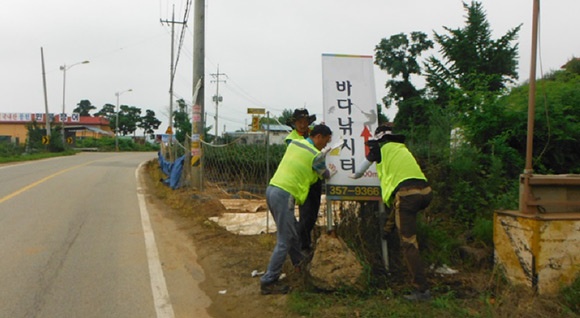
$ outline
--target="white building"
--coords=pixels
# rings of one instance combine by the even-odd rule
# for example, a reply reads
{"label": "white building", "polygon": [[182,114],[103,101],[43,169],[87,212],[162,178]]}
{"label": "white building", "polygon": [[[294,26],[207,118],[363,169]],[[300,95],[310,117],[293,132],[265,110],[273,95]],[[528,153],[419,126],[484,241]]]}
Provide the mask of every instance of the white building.
{"label": "white building", "polygon": [[[254,132],[249,131],[239,132],[226,132],[224,137],[233,139],[237,142],[241,144],[264,144],[267,137],[269,137],[269,144],[284,144],[286,136],[289,134],[292,129],[290,126],[285,125],[265,124],[261,124],[261,130]],[[269,128],[269,136],[266,136]]]}

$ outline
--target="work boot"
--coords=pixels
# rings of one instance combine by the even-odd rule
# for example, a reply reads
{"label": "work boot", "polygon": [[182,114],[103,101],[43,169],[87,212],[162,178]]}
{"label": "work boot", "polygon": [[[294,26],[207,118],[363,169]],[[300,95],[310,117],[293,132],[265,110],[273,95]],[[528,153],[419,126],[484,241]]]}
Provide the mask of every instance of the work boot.
{"label": "work boot", "polygon": [[403,296],[406,300],[413,301],[427,301],[431,300],[431,295],[429,290],[425,290],[424,292],[421,292],[417,290],[416,290],[408,294]]}
{"label": "work boot", "polygon": [[263,295],[278,294],[286,294],[290,291],[290,287],[277,281],[273,281],[275,282],[265,283],[261,282],[261,294]]}

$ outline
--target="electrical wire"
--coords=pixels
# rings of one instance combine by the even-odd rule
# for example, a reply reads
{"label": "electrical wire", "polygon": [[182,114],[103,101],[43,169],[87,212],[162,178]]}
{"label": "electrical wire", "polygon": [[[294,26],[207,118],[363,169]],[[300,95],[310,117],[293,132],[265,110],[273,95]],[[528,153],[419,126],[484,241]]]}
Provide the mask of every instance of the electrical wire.
{"label": "electrical wire", "polygon": [[[547,140],[542,150],[536,159],[537,162],[539,162],[547,150],[549,145],[551,141],[551,129],[550,116],[548,108],[548,104],[546,90],[546,84],[545,80],[541,80],[542,90],[542,94],[544,106],[544,110],[546,118],[547,134]],[[538,45],[540,69],[541,79],[544,79],[543,64],[542,65],[541,32],[541,9],[538,13],[538,30],[539,28],[538,37],[538,41],[540,44]]]}
{"label": "electrical wire", "polygon": [[181,53],[181,49],[182,49],[186,31],[190,8],[191,6],[191,0],[187,0],[186,7],[182,23],[181,22],[182,26],[178,47],[178,51],[177,51],[175,64],[173,65],[173,69],[171,75],[171,81],[173,82],[177,68]]}

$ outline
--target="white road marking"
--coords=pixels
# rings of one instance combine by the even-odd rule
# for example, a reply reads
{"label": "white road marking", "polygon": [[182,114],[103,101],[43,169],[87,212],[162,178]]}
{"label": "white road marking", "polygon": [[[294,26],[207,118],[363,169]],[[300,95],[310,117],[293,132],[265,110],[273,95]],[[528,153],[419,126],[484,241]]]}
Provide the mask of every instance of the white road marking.
{"label": "white road marking", "polygon": [[135,172],[138,186],[137,193],[145,242],[146,252],[148,260],[149,270],[151,285],[155,308],[158,318],[174,318],[174,311],[170,299],[161,264],[158,251],[156,244],[153,230],[150,221],[148,212],[146,207],[144,195],[140,186],[142,184],[139,175],[139,171],[145,163],[141,163]]}

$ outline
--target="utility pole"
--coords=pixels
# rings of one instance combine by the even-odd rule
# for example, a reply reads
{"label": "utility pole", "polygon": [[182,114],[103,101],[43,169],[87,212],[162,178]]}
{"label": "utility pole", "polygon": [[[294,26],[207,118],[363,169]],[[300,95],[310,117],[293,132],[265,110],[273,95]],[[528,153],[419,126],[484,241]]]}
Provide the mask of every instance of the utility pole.
{"label": "utility pole", "polygon": [[169,138],[170,162],[173,162],[175,159],[174,151],[172,146],[173,134],[173,84],[175,75],[174,58],[174,50],[175,28],[175,24],[185,24],[185,21],[175,21],[175,15],[174,4],[173,6],[172,17],[171,21],[165,20],[159,20],[162,24],[164,23],[171,24],[171,48],[170,52],[171,56],[170,61],[170,77],[169,100],[169,128],[168,126]]}
{"label": "utility pole", "polygon": [[533,199],[533,195],[531,192],[529,181],[533,173],[533,161],[532,163],[535,111],[536,75],[537,57],[538,24],[538,20],[540,7],[540,0],[533,0],[532,30],[531,62],[530,65],[529,88],[527,134],[526,147],[525,168],[521,177],[523,183],[522,192],[520,198],[520,211],[526,214],[531,214],[538,210],[535,207],[530,206],[529,202]]}
{"label": "utility pole", "polygon": [[218,142],[217,141],[218,135],[218,107],[219,103],[223,100],[221,96],[219,94],[219,83],[221,82],[225,83],[227,81],[223,80],[219,80],[220,76],[227,76],[227,75],[223,73],[219,73],[219,64],[217,67],[217,72],[209,75],[217,79],[210,82],[216,82],[216,95],[213,96],[213,100],[215,103],[215,136],[214,143]]}
{"label": "utility pole", "polygon": [[201,141],[204,137],[205,118],[201,115],[205,113],[204,108],[204,84],[203,86],[205,68],[204,64],[205,54],[205,0],[195,0],[194,18],[193,65],[193,83],[192,130],[190,150],[191,180],[191,186],[203,191],[203,182],[201,165],[202,157]]}
{"label": "utility pole", "polygon": [[48,107],[47,92],[46,84],[45,67],[43,49],[41,46],[41,56],[42,68],[43,88],[44,93],[45,109],[45,116],[46,134],[50,140],[51,135],[51,131],[49,115]]}

